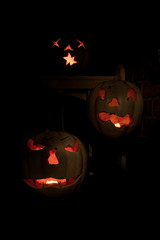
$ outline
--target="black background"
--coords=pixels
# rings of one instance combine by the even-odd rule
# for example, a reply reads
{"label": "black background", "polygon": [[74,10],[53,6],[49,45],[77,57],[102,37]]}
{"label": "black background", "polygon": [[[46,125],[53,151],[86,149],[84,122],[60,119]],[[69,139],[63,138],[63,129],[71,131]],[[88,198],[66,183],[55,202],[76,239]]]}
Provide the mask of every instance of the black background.
{"label": "black background", "polygon": [[[91,7],[83,4],[73,5],[72,11],[65,3],[65,6],[60,6],[56,4],[49,10],[45,8],[43,10],[32,8],[25,12],[21,11],[13,28],[14,42],[16,38],[16,43],[12,49],[15,47],[18,63],[20,63],[16,66],[22,70],[21,74],[40,75],[54,74],[51,66],[49,67],[52,57],[50,45],[52,40],[56,40],[59,38],[72,40],[75,39],[85,40],[91,55],[91,59],[90,64],[83,75],[112,75],[117,63],[133,63],[138,62],[156,57],[159,44],[159,37],[158,24],[159,26],[157,7],[145,4],[144,6],[133,4],[130,7],[119,3],[113,3],[105,5],[97,5],[92,3]],[[12,42],[12,33],[10,37]]]}
{"label": "black background", "polygon": [[[158,146],[156,140],[154,149],[149,146],[153,139],[147,140],[142,146],[139,142],[135,144],[134,139],[121,148],[121,143],[116,143],[119,154],[127,149],[131,161],[131,173],[126,177],[126,173],[113,167],[112,163],[99,164],[94,160],[96,172],[96,178],[88,178],[80,191],[76,194],[66,199],[56,200],[39,198],[26,189],[21,181],[21,162],[24,127],[26,122],[30,122],[35,132],[43,129],[43,125],[47,119],[43,116],[38,123],[36,131],[32,120],[36,121],[36,113],[40,107],[39,102],[37,108],[30,104],[37,96],[39,89],[34,83],[42,74],[47,75],[50,56],[49,42],[63,36],[68,39],[73,38],[86,39],[91,53],[91,63],[85,73],[87,75],[113,75],[117,63],[132,63],[156,57],[158,46],[159,48],[158,8],[145,5],[141,6],[131,2],[128,6],[116,2],[111,6],[91,3],[87,5],[81,2],[76,2],[75,6],[67,2],[64,6],[55,4],[46,8],[42,5],[24,5],[19,8],[18,13],[13,11],[14,18],[10,18],[11,31],[9,31],[9,49],[10,57],[7,57],[7,70],[6,75],[11,74],[4,89],[7,94],[6,100],[7,104],[5,115],[9,121],[5,130],[9,130],[5,144],[7,148],[7,158],[6,162],[7,168],[5,175],[5,190],[4,197],[6,209],[11,221],[17,216],[18,220],[14,231],[19,233],[18,224],[22,221],[25,236],[34,229],[36,237],[42,228],[51,236],[56,232],[60,233],[67,228],[66,235],[70,237],[74,229],[78,229],[78,233],[88,231],[89,235],[99,231],[108,234],[108,228],[112,227],[114,231],[122,234],[131,226],[133,234],[142,223],[149,224],[156,218],[152,216],[157,212],[157,181],[158,175],[156,166],[150,166],[150,158],[156,159]],[[100,153],[100,159],[106,154],[106,149],[108,146],[110,160],[119,157],[112,154],[114,151],[112,142],[108,141],[104,143],[102,138],[96,147]],[[88,130],[88,119],[83,127],[93,134],[87,137],[86,141],[94,135],[98,137],[92,128]],[[81,136],[80,128],[74,126],[72,131]],[[110,170],[106,180],[104,176],[106,164]],[[84,103],[73,102],[85,111]],[[56,119],[57,129],[61,127]],[[64,98],[60,96],[59,103]],[[68,131],[72,126],[68,124]],[[46,92],[46,101],[49,96]],[[69,97],[68,102],[73,101]]]}

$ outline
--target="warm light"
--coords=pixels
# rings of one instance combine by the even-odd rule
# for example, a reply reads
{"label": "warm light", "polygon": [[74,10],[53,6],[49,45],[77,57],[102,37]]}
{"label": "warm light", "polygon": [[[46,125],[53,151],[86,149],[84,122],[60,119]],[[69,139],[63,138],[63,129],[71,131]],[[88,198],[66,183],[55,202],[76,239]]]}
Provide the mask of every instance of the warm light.
{"label": "warm light", "polygon": [[67,185],[71,184],[76,181],[77,178],[76,177],[67,179],[60,179],[49,177],[50,178],[35,179],[37,180],[29,179],[25,179],[25,182],[29,184],[29,185],[34,187],[37,188],[41,188],[49,186],[53,186],[51,185],[56,186]]}
{"label": "warm light", "polygon": [[49,178],[37,179],[36,181],[37,183],[46,184],[55,184],[64,183],[68,180],[64,179],[56,179],[51,177]]}
{"label": "warm light", "polygon": [[58,181],[56,180],[48,180],[47,179],[46,184],[54,184],[54,183],[58,184]]}
{"label": "warm light", "polygon": [[112,107],[119,106],[119,104],[117,98],[113,98],[111,102],[107,104],[109,105],[108,106]]}
{"label": "warm light", "polygon": [[79,44],[78,48],[82,47],[85,48],[84,43],[84,41],[81,41],[77,39],[77,41],[81,44]]}
{"label": "warm light", "polygon": [[55,47],[53,46],[59,47],[59,46],[58,42],[62,39],[60,37],[57,41],[53,41],[53,43],[51,47]]}
{"label": "warm light", "polygon": [[48,163],[51,165],[55,164],[54,165],[60,164],[59,163],[59,162],[57,158],[56,153],[57,149],[53,148],[54,149],[49,150],[49,153],[50,155],[48,159]]}
{"label": "warm light", "polygon": [[68,44],[66,48],[65,47],[64,51],[71,50],[69,51],[74,51],[69,44]]}
{"label": "warm light", "polygon": [[134,102],[135,102],[137,97],[136,91],[132,88],[129,88],[127,92],[127,101],[131,96],[133,101]]}
{"label": "warm light", "polygon": [[74,145],[74,146],[69,145],[64,148],[66,151],[73,152],[77,152],[79,150],[80,146],[78,141],[76,141]]}
{"label": "warm light", "polygon": [[97,94],[96,97],[96,98],[100,97],[101,100],[104,100],[105,98],[105,90],[104,89],[100,89]]}
{"label": "warm light", "polygon": [[31,150],[37,151],[42,149],[46,147],[45,146],[40,144],[34,144],[34,143],[33,139],[29,139],[27,143],[28,148]]}
{"label": "warm light", "polygon": [[115,127],[120,128],[121,127],[120,123],[118,123],[114,124]]}
{"label": "warm light", "polygon": [[68,55],[69,56],[63,57],[66,61],[66,65],[70,64],[71,67],[72,65],[78,62],[74,60],[75,58],[74,56],[73,58],[69,52]]}
{"label": "warm light", "polygon": [[126,126],[130,126],[133,122],[133,120],[129,114],[127,114],[123,117],[120,117],[114,114],[110,114],[105,112],[100,112],[98,115],[98,117],[101,121],[106,122],[111,121],[114,125],[116,127],[120,128],[125,125]]}

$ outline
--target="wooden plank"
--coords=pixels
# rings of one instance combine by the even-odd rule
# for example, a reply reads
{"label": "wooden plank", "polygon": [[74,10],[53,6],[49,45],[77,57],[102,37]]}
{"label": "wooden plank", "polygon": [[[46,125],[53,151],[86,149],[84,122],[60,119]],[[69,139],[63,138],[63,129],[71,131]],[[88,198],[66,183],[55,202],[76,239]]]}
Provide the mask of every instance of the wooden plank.
{"label": "wooden plank", "polygon": [[40,77],[40,81],[43,87],[58,89],[64,90],[65,89],[86,89],[86,90],[94,88],[95,86],[101,82],[110,80],[114,80],[115,76],[42,76],[44,77]]}

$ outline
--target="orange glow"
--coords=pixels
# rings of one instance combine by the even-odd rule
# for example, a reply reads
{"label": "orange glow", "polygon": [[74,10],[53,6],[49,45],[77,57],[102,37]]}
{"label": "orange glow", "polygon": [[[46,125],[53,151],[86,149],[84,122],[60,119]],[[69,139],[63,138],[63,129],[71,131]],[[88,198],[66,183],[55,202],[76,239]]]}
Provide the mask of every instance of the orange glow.
{"label": "orange glow", "polygon": [[134,103],[136,100],[136,96],[137,98],[136,92],[133,88],[129,88],[127,92],[127,101],[131,96]]}
{"label": "orange glow", "polygon": [[70,64],[71,67],[72,65],[78,62],[74,60],[75,58],[74,56],[73,58],[69,52],[68,55],[69,56],[63,57],[66,61],[66,65]]}
{"label": "orange glow", "polygon": [[29,179],[25,179],[25,183],[26,182],[31,186],[37,188],[41,188],[49,186],[53,186],[57,185],[55,186],[67,185],[71,184],[76,181],[77,178],[76,177],[72,178],[71,178],[68,180],[64,178],[65,179],[60,179],[49,177],[50,178],[35,179],[37,180]]}
{"label": "orange glow", "polygon": [[48,159],[48,163],[51,165],[55,164],[54,165],[60,164],[59,163],[59,162],[56,156],[56,151],[58,150],[54,148],[50,150],[49,153],[50,155]]}
{"label": "orange glow", "polygon": [[64,51],[71,50],[69,51],[74,51],[69,44],[68,44],[66,48],[65,47]]}
{"label": "orange glow", "polygon": [[111,99],[113,100],[107,105],[111,107],[119,106],[118,100],[115,98]]}
{"label": "orange glow", "polygon": [[77,39],[78,42],[80,43],[78,47],[79,49],[82,45],[83,48],[85,48],[84,43],[84,41],[81,41]]}
{"label": "orange glow", "polygon": [[96,98],[100,97],[102,101],[103,100],[105,99],[105,90],[104,89],[100,89],[97,94],[96,97]]}
{"label": "orange glow", "polygon": [[69,145],[64,148],[66,151],[73,152],[77,152],[79,150],[80,146],[78,141],[76,141],[74,145],[74,146]]}
{"label": "orange glow", "polygon": [[58,43],[61,39],[60,37],[57,41],[53,41],[53,43],[51,47],[57,46],[55,47],[60,47]]}
{"label": "orange glow", "polygon": [[64,183],[68,180],[64,179],[58,179],[50,177],[50,178],[37,179],[36,181],[37,183],[46,184],[55,184]]}
{"label": "orange glow", "polygon": [[114,125],[115,127],[120,128],[121,127],[120,123],[115,123]]}
{"label": "orange glow", "polygon": [[28,148],[31,150],[37,151],[42,149],[46,147],[45,146],[40,144],[38,144],[34,145],[34,143],[33,139],[29,139],[27,143]]}
{"label": "orange glow", "polygon": [[125,125],[126,126],[128,126],[132,124],[133,122],[133,120],[129,114],[127,114],[123,117],[120,117],[114,114],[110,114],[105,112],[100,112],[98,115],[99,119],[102,121],[106,122],[111,121],[114,125],[115,127],[120,128]]}

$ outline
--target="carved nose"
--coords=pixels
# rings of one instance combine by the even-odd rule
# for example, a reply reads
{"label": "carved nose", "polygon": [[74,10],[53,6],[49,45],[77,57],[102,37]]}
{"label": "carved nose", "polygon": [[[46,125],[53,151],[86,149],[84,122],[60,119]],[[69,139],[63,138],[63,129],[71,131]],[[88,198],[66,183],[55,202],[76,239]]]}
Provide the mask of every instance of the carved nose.
{"label": "carved nose", "polygon": [[53,149],[49,150],[49,153],[50,155],[48,159],[48,163],[51,165],[55,164],[53,165],[55,165],[59,164],[58,157],[57,159],[56,153],[57,149],[55,148],[51,148]]}
{"label": "carved nose", "polygon": [[117,98],[113,98],[111,102],[107,104],[109,105],[107,106],[113,107],[121,105],[119,104]]}

